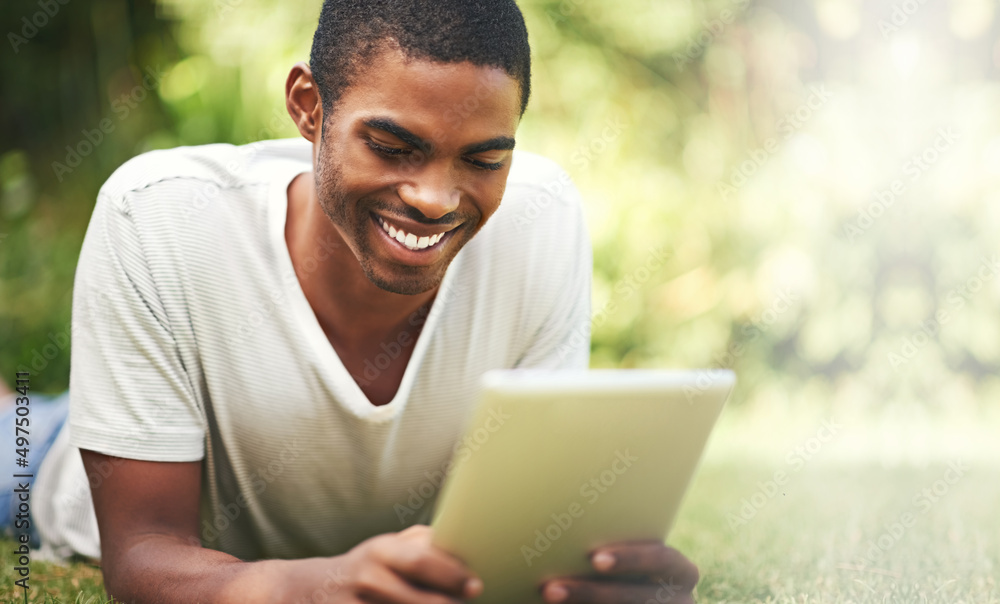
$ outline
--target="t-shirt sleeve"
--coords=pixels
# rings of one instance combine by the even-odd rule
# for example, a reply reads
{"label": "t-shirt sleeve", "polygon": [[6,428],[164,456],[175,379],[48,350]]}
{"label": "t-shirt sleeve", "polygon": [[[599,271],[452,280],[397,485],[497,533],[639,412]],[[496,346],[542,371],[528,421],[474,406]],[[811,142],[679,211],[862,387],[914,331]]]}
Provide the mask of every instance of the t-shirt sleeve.
{"label": "t-shirt sleeve", "polygon": [[150,253],[136,224],[128,193],[113,196],[101,190],[84,240],[75,277],[73,298],[69,428],[71,445],[110,455],[152,461],[196,461],[204,458],[206,422],[184,365],[158,290],[160,285],[151,270]]}
{"label": "t-shirt sleeve", "polygon": [[[515,367],[542,369],[585,369],[589,368],[591,327],[591,313],[592,249],[584,217],[581,196],[566,174],[562,174],[562,179],[566,184],[562,194],[564,198],[553,204],[567,213],[556,222],[559,227],[559,237],[548,233],[546,239],[556,247],[548,252],[547,264],[552,274],[541,276],[545,286],[557,288],[555,299],[542,325]],[[567,224],[573,225],[570,229],[561,228]]]}

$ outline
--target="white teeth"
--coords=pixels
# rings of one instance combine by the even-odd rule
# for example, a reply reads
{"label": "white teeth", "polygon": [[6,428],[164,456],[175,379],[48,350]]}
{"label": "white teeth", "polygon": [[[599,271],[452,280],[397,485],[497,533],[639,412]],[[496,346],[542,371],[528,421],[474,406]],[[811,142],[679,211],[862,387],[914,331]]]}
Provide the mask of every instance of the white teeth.
{"label": "white teeth", "polygon": [[419,237],[415,235],[396,228],[380,217],[377,217],[380,224],[390,237],[412,250],[420,250],[425,249],[434,245],[441,241],[446,233],[440,233],[429,236],[423,236]]}

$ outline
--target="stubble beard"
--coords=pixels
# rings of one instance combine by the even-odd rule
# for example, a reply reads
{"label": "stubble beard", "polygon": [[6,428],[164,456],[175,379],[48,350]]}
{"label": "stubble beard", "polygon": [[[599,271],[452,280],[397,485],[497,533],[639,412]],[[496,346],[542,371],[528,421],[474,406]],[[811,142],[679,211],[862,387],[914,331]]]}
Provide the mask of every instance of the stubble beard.
{"label": "stubble beard", "polygon": [[[377,209],[392,210],[378,199],[362,197],[352,204],[342,189],[343,170],[339,163],[325,156],[322,143],[314,177],[318,201],[324,213],[332,222],[355,257],[366,277],[379,288],[392,293],[406,295],[418,295],[437,288],[443,279],[444,271],[440,270],[430,276],[426,274],[426,268],[401,265],[393,265],[395,274],[392,278],[379,273],[376,261],[376,250],[370,245],[369,234],[371,227],[370,212]],[[443,265],[448,266],[455,256],[453,252]]]}

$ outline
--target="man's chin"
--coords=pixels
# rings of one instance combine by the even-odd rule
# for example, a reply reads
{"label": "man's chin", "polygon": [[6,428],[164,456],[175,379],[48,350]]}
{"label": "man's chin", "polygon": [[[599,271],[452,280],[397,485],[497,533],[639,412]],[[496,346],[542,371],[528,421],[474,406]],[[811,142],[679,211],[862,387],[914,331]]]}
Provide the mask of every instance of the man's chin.
{"label": "man's chin", "polygon": [[[440,286],[448,267],[468,241],[470,237],[462,231],[455,231],[438,245],[447,246],[441,250],[429,250],[425,252],[396,254],[385,244],[389,238],[382,231],[364,227],[359,229],[359,234],[355,241],[361,242],[355,254],[361,264],[363,272],[371,282],[382,290],[403,295],[419,295],[430,291]],[[417,259],[414,264],[409,264],[416,256],[429,255],[424,259]],[[391,240],[390,245],[394,246],[398,243]]]}
{"label": "man's chin", "polygon": [[377,271],[366,271],[366,275],[373,284],[383,290],[400,295],[419,295],[432,290],[439,286],[443,277],[438,275],[405,275],[395,274],[390,276]]}

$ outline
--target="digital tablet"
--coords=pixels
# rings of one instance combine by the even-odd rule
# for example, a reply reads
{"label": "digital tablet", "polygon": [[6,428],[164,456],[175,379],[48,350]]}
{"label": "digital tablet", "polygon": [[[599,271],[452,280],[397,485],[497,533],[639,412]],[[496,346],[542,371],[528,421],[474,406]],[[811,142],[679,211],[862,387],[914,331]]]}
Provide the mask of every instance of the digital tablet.
{"label": "digital tablet", "polygon": [[496,370],[483,375],[480,403],[467,430],[461,452],[454,460],[436,506],[432,522],[435,544],[464,561],[484,582],[484,592],[476,603],[541,603],[540,584],[551,578],[592,572],[587,553],[603,544],[633,540],[666,539],[687,487],[695,471],[709,435],[734,384],[736,376],[729,370],[672,371],[662,370],[606,370],[576,371]]}

